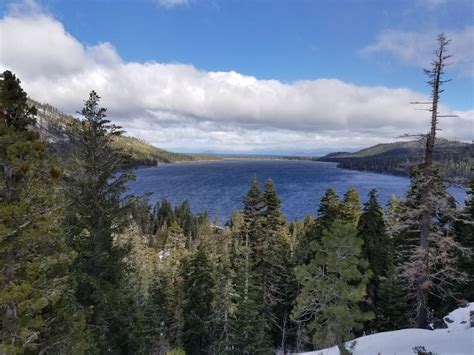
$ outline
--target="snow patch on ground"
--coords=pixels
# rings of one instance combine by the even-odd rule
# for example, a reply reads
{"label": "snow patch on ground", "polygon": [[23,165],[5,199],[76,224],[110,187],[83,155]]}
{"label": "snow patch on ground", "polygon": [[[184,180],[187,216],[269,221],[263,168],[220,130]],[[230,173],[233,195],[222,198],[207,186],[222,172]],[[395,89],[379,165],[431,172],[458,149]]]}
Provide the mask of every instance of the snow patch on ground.
{"label": "snow patch on ground", "polygon": [[[459,308],[450,313],[444,318],[448,328],[444,329],[429,330],[419,329],[406,329],[388,332],[384,332],[362,337],[355,339],[355,346],[353,349],[353,355],[415,355],[413,348],[421,346],[437,355],[474,355],[474,328],[470,328],[470,310],[474,311],[474,303],[470,303],[465,307]],[[339,351],[336,346],[331,348],[305,353],[307,355],[339,355]],[[345,345],[349,348],[352,340]]]}

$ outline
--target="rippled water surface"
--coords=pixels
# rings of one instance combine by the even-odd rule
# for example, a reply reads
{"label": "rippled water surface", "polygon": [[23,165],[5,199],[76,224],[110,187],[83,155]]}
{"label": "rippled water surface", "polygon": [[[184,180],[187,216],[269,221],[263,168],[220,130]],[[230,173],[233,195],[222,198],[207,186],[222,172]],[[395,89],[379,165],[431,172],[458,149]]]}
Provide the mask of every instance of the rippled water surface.
{"label": "rippled water surface", "polygon": [[[155,202],[165,197],[174,204],[189,200],[192,210],[196,212],[207,210],[212,218],[217,217],[222,224],[228,219],[233,208],[241,209],[243,198],[250,186],[252,176],[256,174],[263,188],[263,181],[270,178],[274,181],[277,192],[282,202],[282,210],[289,220],[304,218],[307,214],[316,212],[320,198],[330,185],[341,195],[350,187],[356,187],[363,202],[367,194],[372,188],[378,189],[380,202],[384,205],[391,195],[403,197],[409,185],[409,179],[404,177],[340,169],[333,163],[306,161],[268,160],[224,160],[220,161],[198,162],[161,165],[157,167],[139,169],[135,171],[136,181],[129,184],[131,194],[142,195],[151,191],[150,201]],[[464,190],[456,188],[450,190],[458,201],[463,201],[465,196]]]}

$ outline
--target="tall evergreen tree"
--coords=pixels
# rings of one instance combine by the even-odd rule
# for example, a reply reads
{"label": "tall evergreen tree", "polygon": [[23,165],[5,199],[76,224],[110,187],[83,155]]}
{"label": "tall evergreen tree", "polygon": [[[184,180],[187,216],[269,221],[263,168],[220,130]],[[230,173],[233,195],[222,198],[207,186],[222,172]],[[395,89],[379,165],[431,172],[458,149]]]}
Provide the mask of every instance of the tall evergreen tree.
{"label": "tall evergreen tree", "polygon": [[243,223],[241,231],[243,241],[246,246],[247,244],[251,251],[255,251],[258,242],[261,238],[261,226],[264,206],[264,201],[262,192],[260,189],[258,180],[256,176],[253,176],[251,187],[244,199],[244,204],[242,212],[243,219]]}
{"label": "tall evergreen tree", "polygon": [[235,280],[235,270],[232,269],[231,256],[232,241],[229,235],[224,234],[220,236],[215,236],[217,246],[216,250],[212,256],[212,262],[214,266],[214,280],[213,299],[211,305],[211,321],[212,341],[210,346],[209,353],[216,354],[228,354],[232,353],[235,340],[234,335],[234,319],[236,308],[236,290],[234,282]]}
{"label": "tall evergreen tree", "polygon": [[344,343],[352,338],[355,332],[361,329],[364,322],[371,318],[371,314],[361,310],[360,305],[366,295],[366,286],[371,273],[367,271],[368,264],[362,256],[362,240],[356,237],[357,229],[341,220],[336,220],[329,228],[324,230],[320,242],[312,242],[312,248],[315,253],[313,258],[309,264],[298,267],[296,271],[297,278],[302,285],[293,313],[294,319],[305,319],[306,331],[313,344],[320,348],[337,345],[343,355],[350,353],[344,348]]}
{"label": "tall evergreen tree", "polygon": [[0,81],[0,163],[4,173],[0,177],[0,271],[0,353],[11,354],[46,353],[84,353],[89,347],[87,334],[85,330],[85,318],[72,294],[75,285],[70,277],[69,268],[74,258],[74,253],[66,246],[64,235],[60,227],[63,201],[58,184],[61,174],[61,170],[57,163],[47,155],[45,142],[40,141],[38,133],[29,130],[35,121],[35,108],[28,105],[26,94],[20,86],[20,81],[8,70]]}
{"label": "tall evergreen tree", "polygon": [[80,113],[84,118],[72,127],[78,147],[68,174],[65,186],[68,201],[64,224],[69,244],[78,255],[73,268],[78,284],[76,295],[80,303],[89,311],[87,319],[88,327],[95,337],[101,351],[128,351],[128,346],[126,317],[120,313],[131,310],[120,310],[121,298],[120,288],[126,271],[124,260],[128,250],[123,245],[114,241],[114,237],[118,235],[128,223],[127,207],[122,205],[122,193],[126,190],[125,183],[131,179],[131,175],[118,172],[125,157],[121,151],[115,150],[111,145],[115,137],[121,134],[120,128],[110,123],[105,117],[106,109],[98,107],[100,98],[93,90]]}
{"label": "tall evergreen tree", "polygon": [[147,310],[146,317],[151,336],[151,347],[160,354],[165,354],[172,350],[175,345],[180,344],[180,339],[176,339],[182,334],[177,330],[183,323],[178,323],[179,319],[176,317],[177,313],[181,314],[182,310],[182,301],[174,297],[181,295],[177,289],[181,286],[180,278],[179,280],[176,275],[170,275],[167,262],[165,265],[158,257],[157,266],[149,291],[149,298],[147,304]]}
{"label": "tall evergreen tree", "polygon": [[359,220],[358,227],[358,237],[363,241],[362,252],[363,257],[368,261],[369,269],[373,272],[368,284],[368,299],[370,303],[370,308],[375,311],[375,320],[368,326],[378,329],[377,321],[384,311],[380,305],[381,301],[380,289],[382,281],[387,278],[393,252],[391,241],[387,233],[385,224],[383,211],[377,200],[377,191],[374,189],[369,192],[369,200],[365,203],[363,212]]}
{"label": "tall evergreen tree", "polygon": [[208,354],[214,339],[212,339],[212,309],[214,285],[213,273],[213,269],[210,258],[202,244],[186,265],[184,269],[184,314],[183,343],[186,354]]}
{"label": "tall evergreen tree", "polygon": [[340,217],[341,207],[341,203],[338,196],[336,192],[333,188],[329,187],[326,191],[324,196],[321,199],[317,215],[317,224],[319,231],[329,228],[335,220]]}
{"label": "tall evergreen tree", "polygon": [[317,213],[317,218],[309,227],[301,240],[298,248],[300,252],[302,263],[308,263],[312,258],[313,254],[310,246],[313,241],[319,241],[322,235],[322,232],[330,226],[334,221],[340,217],[341,202],[335,190],[331,187],[329,187],[321,199]]}
{"label": "tall evergreen tree", "polygon": [[272,180],[268,179],[265,184],[264,196],[265,209],[263,221],[263,234],[265,237],[262,250],[262,263],[260,266],[262,278],[266,316],[269,328],[274,340],[274,347],[285,350],[290,334],[290,330],[292,326],[290,319],[290,313],[295,294],[296,285],[294,280],[293,267],[288,231],[285,218],[281,211],[281,203],[276,193]]}
{"label": "tall evergreen tree", "polygon": [[461,282],[458,296],[470,301],[474,301],[474,181],[471,181],[465,205],[455,225],[457,240],[463,249],[458,252],[458,261],[457,266],[459,270],[465,274],[466,278],[465,282]]}
{"label": "tall evergreen tree", "polygon": [[265,307],[263,301],[264,296],[261,271],[257,266],[261,261],[264,240],[262,224],[265,205],[264,198],[259,186],[258,179],[254,177],[249,191],[244,199],[244,206],[242,211],[243,221],[240,231],[240,244],[236,252],[235,263],[236,277],[235,282],[238,295],[234,326],[235,349],[238,353],[247,354],[254,354],[265,353],[271,350],[270,340],[268,335],[267,320],[265,316]]}
{"label": "tall evergreen tree", "polygon": [[374,308],[375,318],[373,322],[369,322],[369,330],[386,331],[396,330],[409,327],[410,323],[407,314],[409,310],[406,301],[406,293],[397,270],[393,263],[390,263],[386,272],[386,277],[380,278],[379,282],[377,296],[377,300],[374,304]]}
{"label": "tall evergreen tree", "polygon": [[0,75],[0,101],[2,110],[0,112],[0,119],[6,126],[14,128],[20,131],[26,131],[28,126],[33,126],[36,122],[36,118],[37,110],[35,106],[28,104],[27,95],[20,85],[21,81],[11,72],[7,70]]}
{"label": "tall evergreen tree", "polygon": [[362,212],[362,207],[359,196],[358,191],[353,187],[348,189],[344,195],[344,197],[340,207],[340,218],[345,221],[352,224],[353,226],[357,227],[358,222]]}
{"label": "tall evergreen tree", "polygon": [[190,251],[186,247],[186,239],[180,226],[174,221],[168,231],[168,235],[165,246],[160,252],[160,257],[158,263],[157,275],[153,289],[154,297],[154,304],[160,311],[158,314],[160,318],[161,333],[160,346],[164,348],[168,346],[179,348],[183,346],[184,308],[185,301],[184,286],[185,265],[190,255]]}
{"label": "tall evergreen tree", "polygon": [[[157,254],[155,248],[149,246],[148,236],[144,234],[133,219],[130,224],[117,238],[117,242],[129,246],[129,252],[125,260],[127,272],[120,288],[122,295],[120,298],[122,308],[128,309],[132,311],[122,313],[122,317],[126,317],[128,335],[128,353],[152,353],[158,349],[156,340],[159,336],[160,318],[155,306],[151,299],[151,291],[154,285],[154,280],[157,274]],[[143,209],[144,214],[150,216],[148,209]],[[138,218],[138,222],[144,219]]]}

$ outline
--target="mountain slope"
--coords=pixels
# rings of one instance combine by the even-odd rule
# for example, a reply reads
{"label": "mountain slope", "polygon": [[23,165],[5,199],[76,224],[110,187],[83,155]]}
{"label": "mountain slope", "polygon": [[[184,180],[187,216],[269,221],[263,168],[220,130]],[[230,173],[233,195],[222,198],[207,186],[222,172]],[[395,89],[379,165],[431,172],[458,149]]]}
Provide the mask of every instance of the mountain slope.
{"label": "mountain slope", "polygon": [[[317,159],[321,161],[335,162],[339,163],[339,167],[348,169],[373,171],[377,172],[399,174],[407,175],[410,167],[423,161],[424,147],[424,140],[416,140],[376,145],[353,153],[343,152],[338,152],[329,154]],[[434,156],[436,161],[440,164],[443,173],[446,179],[461,182],[466,182],[473,178],[472,171],[474,151],[474,144],[446,140],[441,138],[436,141]]]}
{"label": "mountain slope", "polygon": [[[37,122],[37,128],[43,138],[49,143],[49,147],[61,157],[65,159],[74,148],[74,145],[68,128],[76,119],[69,115],[64,114],[56,108],[48,104],[44,104],[30,100],[38,109]],[[167,163],[189,161],[199,160],[200,157],[170,152],[162,149],[157,148],[137,138],[126,136],[118,136],[114,144],[116,147],[121,148],[130,156],[126,164],[127,167],[148,166],[154,166],[160,163]]]}

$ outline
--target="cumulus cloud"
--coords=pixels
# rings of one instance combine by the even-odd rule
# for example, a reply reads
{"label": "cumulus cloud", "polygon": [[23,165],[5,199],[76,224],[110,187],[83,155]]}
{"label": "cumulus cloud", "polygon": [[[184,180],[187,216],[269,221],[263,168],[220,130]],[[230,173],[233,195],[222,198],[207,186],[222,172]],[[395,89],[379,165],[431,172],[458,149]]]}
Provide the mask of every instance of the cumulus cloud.
{"label": "cumulus cloud", "polygon": [[[433,48],[436,48],[436,38],[437,34],[434,32],[410,32],[389,30],[381,33],[376,39],[375,42],[369,45],[362,50],[362,54],[387,54],[398,58],[405,63],[422,67],[429,67],[433,54]],[[468,26],[463,29],[456,31],[446,31],[447,38],[452,40],[449,50],[453,57],[449,60],[453,63],[453,68],[460,72],[463,76],[474,77],[474,26]]]}
{"label": "cumulus cloud", "polygon": [[[103,97],[103,105],[109,108],[109,117],[124,127],[130,133],[163,148],[192,151],[261,151],[312,152],[330,147],[335,149],[350,147],[356,148],[393,139],[403,133],[419,133],[427,130],[429,116],[414,110],[409,101],[426,100],[425,95],[406,88],[395,89],[383,87],[359,86],[334,79],[299,81],[290,84],[275,80],[262,80],[235,72],[217,72],[200,70],[192,65],[158,63],[153,61],[141,63],[124,61],[109,42],[86,46],[68,33],[59,21],[43,13],[31,13],[27,15],[10,14],[0,20],[0,70],[9,69],[17,73],[22,80],[25,90],[35,99],[52,104],[69,113],[77,111],[92,88]],[[471,139],[473,111],[457,112],[462,117],[443,120],[441,125],[446,135],[460,139]],[[453,113],[449,107],[443,107],[443,113]]]}

